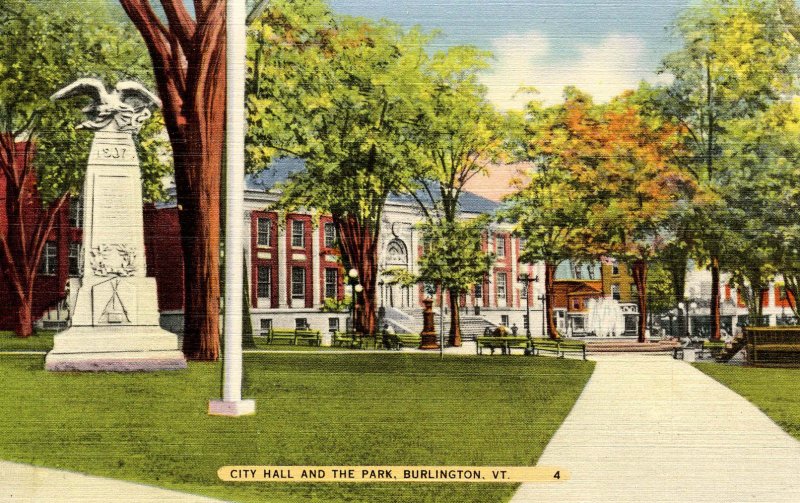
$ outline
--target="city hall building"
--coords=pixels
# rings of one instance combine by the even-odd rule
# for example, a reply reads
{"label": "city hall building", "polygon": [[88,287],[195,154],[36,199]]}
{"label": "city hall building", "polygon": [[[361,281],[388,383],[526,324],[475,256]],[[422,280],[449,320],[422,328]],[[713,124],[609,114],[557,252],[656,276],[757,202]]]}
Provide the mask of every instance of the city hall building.
{"label": "city hall building", "polygon": [[[311,211],[282,214],[272,209],[279,196],[276,185],[287,180],[291,174],[304,169],[303,161],[284,158],[268,170],[247,177],[244,204],[245,234],[251,314],[255,332],[264,332],[271,327],[292,328],[307,325],[324,333],[345,328],[350,313],[329,308],[351,294],[337,245],[336,231],[331,217],[327,215],[315,216]],[[418,331],[421,327],[422,300],[430,294],[425,285],[405,286],[395,283],[385,271],[402,269],[416,274],[423,247],[418,225],[423,220],[415,200],[410,196],[391,195],[384,209],[379,240],[378,265],[379,272],[376,305],[382,307],[383,319],[397,330]],[[486,250],[496,255],[495,264],[483,280],[461,298],[464,325],[473,325],[473,330],[501,324],[516,326],[523,334],[528,300],[526,284],[517,280],[522,273],[544,279],[544,272],[537,266],[519,263],[520,240],[511,235],[510,229],[496,225],[491,228],[484,244]],[[157,278],[163,324],[172,331],[180,331],[182,324],[182,266],[176,208],[174,204],[162,204],[145,210],[146,240],[149,273]],[[460,198],[462,218],[471,218],[496,211],[499,203],[465,191]],[[540,336],[542,283],[532,283],[531,318],[534,335]],[[433,295],[437,308],[439,296]],[[449,302],[445,293],[445,310]]]}

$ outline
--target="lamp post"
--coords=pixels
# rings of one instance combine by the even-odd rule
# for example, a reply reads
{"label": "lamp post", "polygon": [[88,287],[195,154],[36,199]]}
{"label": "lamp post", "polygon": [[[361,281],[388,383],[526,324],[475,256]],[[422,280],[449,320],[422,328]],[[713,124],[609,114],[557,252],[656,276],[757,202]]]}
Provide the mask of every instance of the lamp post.
{"label": "lamp post", "polygon": [[355,268],[351,268],[348,273],[348,282],[351,288],[351,308],[350,327],[352,332],[355,332],[355,322],[357,298],[355,293],[361,293],[363,290],[363,286],[358,283],[358,272]]}
{"label": "lamp post", "polygon": [[546,320],[545,322],[546,314],[546,304],[545,306],[546,297],[544,294],[537,296],[537,300],[541,301],[542,303],[542,337],[546,339],[546,330],[545,326]]}
{"label": "lamp post", "polygon": [[[531,291],[531,283],[538,282],[538,275],[531,278],[528,273],[521,273],[518,277],[518,282],[525,282],[526,294],[526,337],[530,338],[532,337],[531,330],[530,305]],[[544,315],[544,309],[543,312]]]}
{"label": "lamp post", "polygon": [[380,302],[380,306],[378,310],[378,332],[381,332],[383,329],[385,315],[384,298],[384,282],[381,278],[378,283],[380,290],[380,295],[381,299]]}

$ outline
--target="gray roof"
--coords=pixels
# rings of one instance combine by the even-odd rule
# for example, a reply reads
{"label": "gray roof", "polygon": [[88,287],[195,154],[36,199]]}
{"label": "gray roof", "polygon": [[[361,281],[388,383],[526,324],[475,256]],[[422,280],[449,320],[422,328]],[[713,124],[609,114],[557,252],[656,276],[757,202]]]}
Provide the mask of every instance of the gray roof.
{"label": "gray roof", "polygon": [[[258,173],[247,175],[246,180],[246,190],[260,191],[269,190],[279,183],[287,181],[292,175],[305,170],[305,163],[302,159],[292,158],[283,158],[273,162],[270,167]],[[459,200],[462,212],[481,214],[491,214],[499,207],[499,203],[465,190],[461,195]],[[416,204],[416,200],[409,194],[390,194],[388,202],[401,204],[412,205]],[[428,203],[430,199],[425,191],[419,190],[417,195],[423,202]],[[433,190],[434,196],[438,202],[438,191]]]}

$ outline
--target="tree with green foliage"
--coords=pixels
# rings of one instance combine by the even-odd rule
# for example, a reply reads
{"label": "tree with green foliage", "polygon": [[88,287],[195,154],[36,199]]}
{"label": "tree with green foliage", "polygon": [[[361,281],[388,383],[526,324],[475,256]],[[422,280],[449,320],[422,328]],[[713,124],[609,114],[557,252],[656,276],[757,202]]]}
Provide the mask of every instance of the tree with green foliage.
{"label": "tree with green foliage", "polygon": [[[438,263],[460,264],[459,268],[443,267],[438,273],[428,268],[428,274],[422,274],[448,291],[451,318],[449,344],[460,347],[459,298],[467,286],[472,285],[488,271],[485,266],[487,253],[473,253],[476,246],[480,248],[481,238],[474,224],[460,224],[461,212],[461,198],[467,185],[475,176],[486,173],[488,163],[503,156],[504,138],[503,118],[487,100],[485,87],[479,83],[478,74],[488,66],[487,59],[490,54],[465,46],[457,46],[444,51],[439,51],[426,60],[423,69],[424,80],[419,81],[421,92],[416,104],[417,126],[409,140],[416,149],[415,157],[408,161],[414,163],[414,177],[403,188],[416,201],[426,223],[424,228],[431,233],[431,243],[450,240],[450,244],[441,243],[435,246],[438,256],[426,259]],[[473,238],[478,239],[474,244],[467,241]]]}
{"label": "tree with green foliage", "polygon": [[[134,42],[129,29],[100,16],[91,16],[54,2],[34,2],[18,0],[0,0],[0,112],[0,174],[5,182],[5,192],[2,197],[8,225],[0,230],[0,262],[4,279],[10,287],[14,304],[10,307],[17,315],[16,334],[25,338],[32,333],[32,297],[42,251],[53,230],[56,217],[71,195],[77,196],[85,171],[91,135],[75,129],[81,121],[80,113],[72,104],[54,103],[48,98],[58,89],[80,77],[97,76],[112,84],[124,79],[138,79],[147,84],[151,79],[144,47]],[[163,160],[166,146],[159,138],[164,123],[155,119],[146,125],[137,139],[142,165],[145,198],[152,199],[161,196],[160,179],[170,168]]]}
{"label": "tree with green foliage", "polygon": [[376,293],[378,240],[385,201],[391,193],[400,191],[409,175],[409,161],[415,154],[409,139],[418,121],[416,102],[420,97],[420,65],[424,61],[426,37],[414,30],[407,32],[390,23],[334,15],[324,3],[316,0],[293,2],[280,0],[273,2],[254,23],[249,42],[248,109],[248,166],[254,170],[267,169],[274,158],[292,156],[305,159],[306,170],[296,174],[283,186],[280,205],[283,210],[304,207],[331,214],[336,228],[345,269],[356,268],[363,290],[356,330],[373,334],[376,329],[375,297]]}
{"label": "tree with green foliage", "polygon": [[661,96],[659,105],[665,113],[679,121],[685,132],[692,154],[687,160],[688,169],[707,196],[694,208],[692,221],[687,223],[692,230],[693,254],[701,263],[707,264],[712,274],[711,317],[711,338],[717,340],[720,336],[720,269],[726,267],[720,260],[732,254],[724,249],[729,240],[726,234],[726,207],[722,194],[731,160],[728,146],[737,140],[730,134],[731,121],[754,116],[791,90],[797,52],[797,42],[788,35],[787,28],[779,12],[779,2],[768,0],[743,1],[705,0],[686,9],[674,27],[683,47],[665,58],[662,70],[675,78]]}
{"label": "tree with green foliage", "polygon": [[756,322],[762,318],[761,292],[767,288],[776,274],[781,272],[790,291],[796,287],[797,275],[797,259],[792,250],[798,246],[796,209],[800,187],[798,168],[800,161],[800,117],[796,101],[783,100],[773,103],[769,108],[752,116],[729,121],[728,134],[736,141],[731,141],[726,150],[731,161],[727,166],[728,179],[720,191],[726,204],[728,214],[726,238],[731,252],[726,258],[726,269],[732,273],[732,280],[748,307],[752,322]]}
{"label": "tree with green foliage", "polygon": [[420,227],[424,242],[424,251],[418,262],[419,272],[413,283],[422,282],[438,285],[449,294],[451,310],[450,346],[461,346],[460,317],[458,299],[477,283],[482,282],[494,263],[495,255],[483,250],[483,243],[488,233],[489,216],[482,216],[470,219],[447,221],[425,221]]}

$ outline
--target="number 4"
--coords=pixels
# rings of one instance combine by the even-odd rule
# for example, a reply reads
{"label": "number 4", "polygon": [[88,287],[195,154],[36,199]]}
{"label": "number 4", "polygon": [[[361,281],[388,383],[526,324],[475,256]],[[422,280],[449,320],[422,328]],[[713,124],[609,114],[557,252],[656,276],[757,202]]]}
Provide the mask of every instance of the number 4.
{"label": "number 4", "polygon": [[560,471],[556,471],[553,477],[553,478],[558,479],[560,479],[561,478]]}

